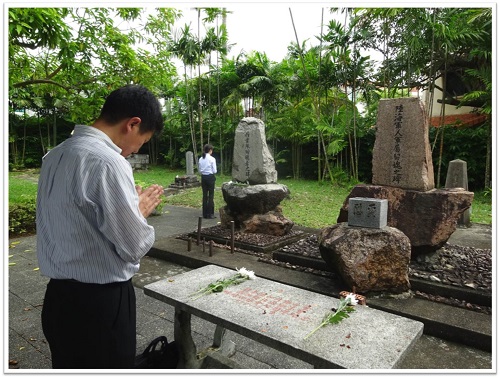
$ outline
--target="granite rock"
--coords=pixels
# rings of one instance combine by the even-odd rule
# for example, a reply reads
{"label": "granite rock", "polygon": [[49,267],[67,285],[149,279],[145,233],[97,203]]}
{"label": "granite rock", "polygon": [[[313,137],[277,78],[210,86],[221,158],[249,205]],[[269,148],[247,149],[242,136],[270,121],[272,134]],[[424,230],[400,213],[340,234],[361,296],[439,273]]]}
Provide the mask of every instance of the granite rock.
{"label": "granite rock", "polygon": [[411,246],[408,237],[398,229],[390,227],[380,229],[348,226],[346,222],[323,228],[318,237],[320,254],[329,267],[340,275],[351,291],[354,287],[356,292],[366,293],[381,292],[403,293],[410,289],[409,274],[409,267],[411,252]]}
{"label": "granite rock", "polygon": [[461,188],[449,189],[435,189],[424,192],[404,189],[389,186],[367,185],[356,185],[344,202],[337,219],[338,223],[347,222],[349,198],[354,197],[368,197],[388,200],[388,206],[387,225],[401,230],[410,240],[412,248],[412,257],[422,254],[434,252],[443,246],[456,229],[458,219],[463,212],[471,206],[474,194]]}

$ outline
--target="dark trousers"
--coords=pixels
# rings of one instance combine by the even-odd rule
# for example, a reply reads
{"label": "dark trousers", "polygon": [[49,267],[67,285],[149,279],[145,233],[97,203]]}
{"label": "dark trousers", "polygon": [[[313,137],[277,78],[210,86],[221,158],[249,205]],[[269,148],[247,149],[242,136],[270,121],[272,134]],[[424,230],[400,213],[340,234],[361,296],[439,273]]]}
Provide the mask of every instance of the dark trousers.
{"label": "dark trousers", "polygon": [[214,215],[214,193],[216,176],[212,174],[210,175],[201,175],[202,192],[203,194],[202,198],[202,202],[203,218],[207,218]]}
{"label": "dark trousers", "polygon": [[57,280],[51,279],[47,286],[42,312],[42,328],[50,347],[52,359],[52,367],[56,369],[61,368],[70,369],[77,368],[100,369],[133,368],[136,354],[136,299],[131,280],[124,282],[105,284],[89,284],[68,280]]}

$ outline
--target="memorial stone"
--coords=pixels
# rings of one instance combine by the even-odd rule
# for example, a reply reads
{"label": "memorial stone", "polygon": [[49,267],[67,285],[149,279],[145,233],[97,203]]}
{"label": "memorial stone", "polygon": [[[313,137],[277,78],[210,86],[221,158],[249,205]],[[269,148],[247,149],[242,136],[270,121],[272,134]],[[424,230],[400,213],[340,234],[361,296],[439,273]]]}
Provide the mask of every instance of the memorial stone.
{"label": "memorial stone", "polygon": [[193,152],[191,151],[187,151],[186,154],[186,174],[189,175],[194,175],[194,165]]}
{"label": "memorial stone", "polygon": [[373,151],[372,184],[377,185],[383,185],[412,190],[427,191],[434,188],[434,175],[431,151],[428,136],[428,121],[421,101],[417,98],[399,98],[395,99],[382,99],[379,104],[377,123],[376,138]]}
{"label": "memorial stone", "polygon": [[164,194],[167,196],[173,194],[178,193],[178,189],[179,190],[201,186],[201,182],[199,181],[198,176],[194,174],[194,165],[193,152],[187,151],[185,155],[186,163],[186,175],[180,176],[176,176],[174,183],[170,184],[169,187],[164,190]]}
{"label": "memorial stone", "polygon": [[349,199],[348,216],[348,225],[351,226],[372,228],[376,228],[380,229],[385,227],[387,224],[387,216],[388,204],[386,199],[354,197]]}
{"label": "memorial stone", "polygon": [[251,117],[246,117],[241,120],[236,129],[234,146],[232,172],[232,179],[238,182],[247,182],[251,185],[260,184],[268,184],[277,182],[277,172],[275,168],[275,161],[268,148],[265,135],[265,127],[263,121],[259,119]]}
{"label": "memorial stone", "polygon": [[[461,159],[451,160],[448,167],[445,188],[462,188],[468,190],[467,163]],[[463,212],[458,221],[458,225],[469,227],[471,222],[470,223],[471,211],[471,207]]]}
{"label": "memorial stone", "polygon": [[146,170],[148,169],[149,161],[149,155],[147,154],[132,154],[128,156],[127,155],[126,159],[130,164],[133,170]]}
{"label": "memorial stone", "polygon": [[445,186],[447,188],[463,188],[468,191],[467,165],[466,162],[460,159],[457,159],[450,161],[448,168]]}

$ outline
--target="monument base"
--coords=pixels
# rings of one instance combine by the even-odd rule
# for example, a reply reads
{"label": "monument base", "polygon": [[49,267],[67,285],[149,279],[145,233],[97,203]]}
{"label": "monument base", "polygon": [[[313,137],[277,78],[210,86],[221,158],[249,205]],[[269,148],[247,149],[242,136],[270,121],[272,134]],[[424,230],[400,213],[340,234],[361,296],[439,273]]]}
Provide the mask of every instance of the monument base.
{"label": "monument base", "polygon": [[434,189],[424,192],[387,186],[371,185],[356,185],[344,202],[336,223],[348,222],[348,213],[349,199],[355,197],[363,197],[383,199],[387,199],[388,203],[387,226],[399,229],[410,239],[412,250],[412,258],[420,254],[430,253],[435,251],[443,246],[456,229],[458,219],[471,205],[474,194],[461,188],[451,189]]}
{"label": "monument base", "polygon": [[183,176],[179,176],[175,178],[175,182],[174,183],[169,185],[169,188],[176,189],[183,189],[196,187],[201,186],[201,183],[196,175],[185,175]]}

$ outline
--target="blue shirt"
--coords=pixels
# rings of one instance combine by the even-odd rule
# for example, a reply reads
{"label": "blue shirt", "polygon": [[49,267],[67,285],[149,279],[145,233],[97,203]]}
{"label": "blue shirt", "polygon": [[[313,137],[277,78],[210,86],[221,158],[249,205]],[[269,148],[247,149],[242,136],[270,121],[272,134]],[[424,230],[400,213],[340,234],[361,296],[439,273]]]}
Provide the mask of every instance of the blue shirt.
{"label": "blue shirt", "polygon": [[205,153],[205,158],[201,157],[200,156],[198,167],[199,171],[201,175],[208,175],[217,173],[216,161],[214,157],[212,157],[209,153]]}
{"label": "blue shirt", "polygon": [[40,270],[43,275],[57,279],[74,279],[81,282],[102,284],[129,280],[139,269],[139,260],[149,251],[155,240],[154,228],[150,226],[140,212],[138,195],[136,191],[131,167],[124,157],[120,155],[121,151],[104,132],[90,126],[76,125],[73,136],[56,147],[44,156],[38,184],[37,205],[37,252]]}

